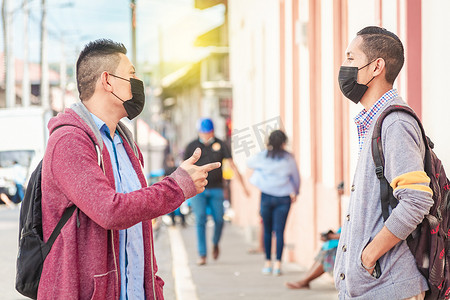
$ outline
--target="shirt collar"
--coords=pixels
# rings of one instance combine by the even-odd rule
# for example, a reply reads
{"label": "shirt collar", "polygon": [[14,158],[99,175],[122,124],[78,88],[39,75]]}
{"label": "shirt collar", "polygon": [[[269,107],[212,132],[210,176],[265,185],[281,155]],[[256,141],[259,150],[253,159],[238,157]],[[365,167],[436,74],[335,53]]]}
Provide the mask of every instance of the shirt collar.
{"label": "shirt collar", "polygon": [[105,125],[107,124],[95,115],[92,112],[91,115],[96,125],[100,131],[105,131],[109,134],[110,133],[109,128]]}
{"label": "shirt collar", "polygon": [[377,113],[389,102],[398,96],[396,89],[392,89],[387,92],[375,102],[373,106],[368,110],[364,109],[354,118],[357,128],[358,135],[359,153],[361,153],[365,140],[366,136],[373,121]]}
{"label": "shirt collar", "polygon": [[[104,121],[103,121],[99,118],[93,114],[91,112],[91,116],[92,116],[94,121],[100,132],[102,132],[109,138],[111,137],[109,128]],[[119,137],[120,142],[123,143],[123,141],[119,134],[118,133],[117,129],[116,129],[114,138]]]}
{"label": "shirt collar", "polygon": [[211,146],[213,144],[217,141],[216,140],[215,135],[214,138],[213,136],[208,144],[203,143],[203,142],[200,138],[199,136],[198,138],[198,142],[203,145],[207,147]]}
{"label": "shirt collar", "polygon": [[354,121],[356,125],[361,126],[365,128],[369,128],[372,122],[374,116],[383,108],[386,103],[395,98],[399,96],[396,89],[391,89],[378,99],[368,111],[364,108],[361,112],[358,113],[354,119]]}

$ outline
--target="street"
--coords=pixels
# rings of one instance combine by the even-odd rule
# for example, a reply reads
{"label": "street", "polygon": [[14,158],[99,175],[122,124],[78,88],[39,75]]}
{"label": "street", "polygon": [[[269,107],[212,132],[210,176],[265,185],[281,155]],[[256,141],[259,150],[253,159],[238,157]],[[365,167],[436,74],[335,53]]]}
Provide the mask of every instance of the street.
{"label": "street", "polygon": [[[221,251],[219,259],[215,261],[209,258],[206,266],[197,266],[195,227],[191,223],[185,228],[162,225],[155,233],[155,248],[159,269],[158,274],[166,282],[164,292],[166,300],[203,300],[216,299],[220,300],[241,299],[308,299],[321,300],[336,299],[337,295],[331,277],[327,274],[311,283],[311,290],[289,290],[284,287],[284,282],[295,280],[301,276],[301,271],[306,271],[295,264],[287,263],[283,264],[283,275],[278,277],[264,276],[260,273],[264,258],[262,254],[248,254],[242,229],[229,223],[225,224],[221,245]],[[0,210],[0,230],[4,246],[0,250],[0,272],[2,279],[0,283],[0,299],[26,299],[14,290],[15,258],[17,250],[17,237],[19,208],[8,209],[1,205]],[[209,225],[207,233],[211,233],[212,229]]]}
{"label": "street", "polygon": [[9,209],[4,205],[0,205],[0,234],[3,240],[0,249],[0,272],[1,276],[0,287],[0,298],[5,300],[20,299],[29,299],[20,295],[15,289],[15,274],[16,266],[15,268],[18,240],[18,231],[19,205],[13,209]]}

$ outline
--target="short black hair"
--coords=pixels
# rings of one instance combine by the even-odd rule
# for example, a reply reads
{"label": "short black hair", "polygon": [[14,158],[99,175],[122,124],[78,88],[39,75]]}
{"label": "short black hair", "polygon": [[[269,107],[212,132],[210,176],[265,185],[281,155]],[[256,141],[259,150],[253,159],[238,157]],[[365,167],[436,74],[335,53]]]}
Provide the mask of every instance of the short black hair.
{"label": "short black hair", "polygon": [[104,71],[111,72],[111,73],[115,71],[120,61],[120,53],[126,54],[127,50],[123,44],[115,42],[109,39],[97,39],[99,40],[92,41],[87,44],[81,52],[78,58],[76,66],[77,86],[80,95],[80,99],[83,101],[89,100],[94,93],[96,83],[99,77]]}
{"label": "short black hair", "polygon": [[361,48],[364,53],[367,57],[369,62],[379,58],[383,58],[385,62],[386,74],[385,72],[386,81],[393,84],[404,64],[404,50],[403,45],[397,35],[383,28],[376,26],[369,26],[364,28],[357,33],[363,40]]}

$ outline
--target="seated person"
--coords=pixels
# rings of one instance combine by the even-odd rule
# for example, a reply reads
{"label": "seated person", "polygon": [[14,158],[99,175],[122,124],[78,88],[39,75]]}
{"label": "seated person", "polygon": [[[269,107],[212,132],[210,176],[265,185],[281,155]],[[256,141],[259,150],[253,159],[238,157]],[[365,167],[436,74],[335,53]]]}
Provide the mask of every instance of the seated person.
{"label": "seated person", "polygon": [[332,230],[321,234],[321,239],[324,243],[315,259],[315,262],[301,280],[294,282],[286,282],[285,285],[290,289],[309,289],[309,283],[313,280],[319,277],[326,272],[332,275],[334,267],[335,258],[341,230],[341,227],[335,234]]}
{"label": "seated person", "polygon": [[7,207],[12,208],[16,207],[15,206],[15,203],[10,200],[10,199],[6,193],[2,192],[2,190],[0,190],[0,203],[3,203],[7,205]]}

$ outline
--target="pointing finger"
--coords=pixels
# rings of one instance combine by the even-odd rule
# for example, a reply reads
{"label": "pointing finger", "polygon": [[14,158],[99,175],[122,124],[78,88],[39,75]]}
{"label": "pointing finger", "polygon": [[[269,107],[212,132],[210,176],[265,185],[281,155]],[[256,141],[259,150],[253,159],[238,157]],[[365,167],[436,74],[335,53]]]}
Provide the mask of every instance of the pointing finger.
{"label": "pointing finger", "polygon": [[208,172],[218,168],[222,165],[221,164],[220,162],[215,162],[217,163],[212,163],[202,166],[202,170]]}

